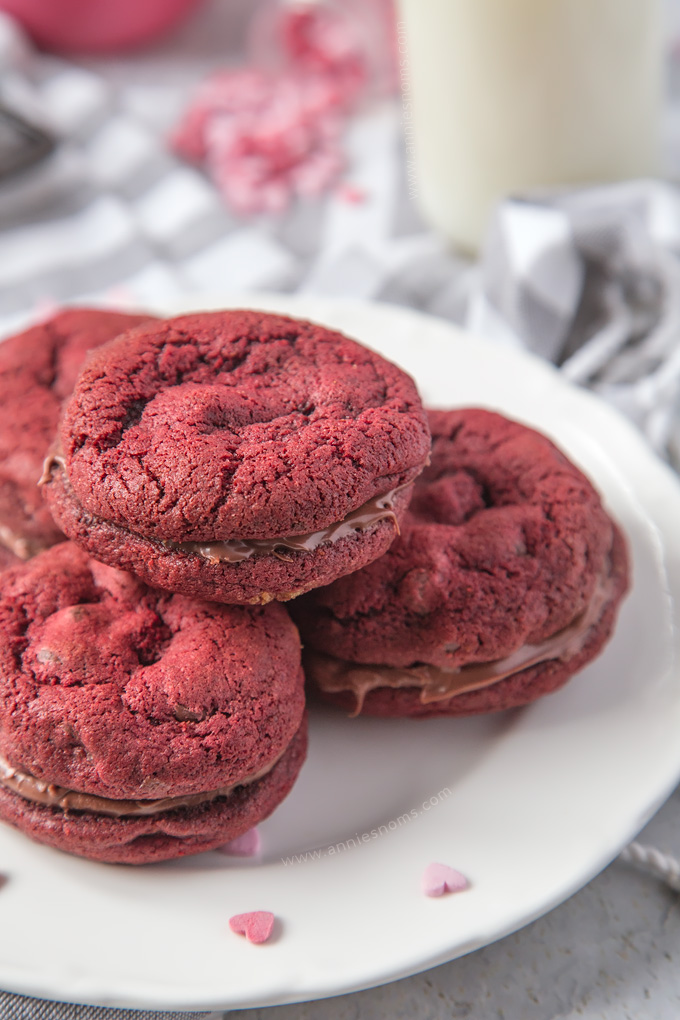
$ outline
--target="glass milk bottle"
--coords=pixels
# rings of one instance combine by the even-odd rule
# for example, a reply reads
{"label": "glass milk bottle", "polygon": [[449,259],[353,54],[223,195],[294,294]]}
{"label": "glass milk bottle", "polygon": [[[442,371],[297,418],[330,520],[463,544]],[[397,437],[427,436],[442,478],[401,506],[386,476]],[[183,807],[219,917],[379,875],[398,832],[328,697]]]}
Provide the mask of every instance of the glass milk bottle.
{"label": "glass milk bottle", "polygon": [[579,185],[656,174],[659,168],[658,140],[661,98],[661,0],[400,0],[399,49],[410,187],[427,220],[460,248],[475,251],[481,244],[490,209],[504,195],[538,189]]}

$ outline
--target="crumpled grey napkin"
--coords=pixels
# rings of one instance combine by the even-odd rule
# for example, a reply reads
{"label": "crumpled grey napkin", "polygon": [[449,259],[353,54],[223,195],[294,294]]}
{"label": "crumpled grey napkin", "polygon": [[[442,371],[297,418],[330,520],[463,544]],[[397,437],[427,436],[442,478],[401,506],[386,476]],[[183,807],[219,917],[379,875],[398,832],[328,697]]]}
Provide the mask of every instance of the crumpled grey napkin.
{"label": "crumpled grey napkin", "polygon": [[672,185],[658,181],[634,181],[549,196],[513,198],[501,204],[494,215],[477,274],[473,279],[463,321],[473,330],[504,343],[524,347],[556,363],[569,380],[594,390],[639,425],[654,449],[680,471],[680,192]]}

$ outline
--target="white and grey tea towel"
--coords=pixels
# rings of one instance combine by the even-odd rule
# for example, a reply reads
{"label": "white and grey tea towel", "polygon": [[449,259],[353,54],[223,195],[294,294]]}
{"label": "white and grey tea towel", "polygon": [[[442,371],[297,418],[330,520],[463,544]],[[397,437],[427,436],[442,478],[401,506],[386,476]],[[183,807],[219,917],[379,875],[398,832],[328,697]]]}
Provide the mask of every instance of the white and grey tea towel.
{"label": "white and grey tea towel", "polygon": [[680,197],[678,189],[663,182],[645,181],[625,183],[549,197],[508,200],[495,213],[478,276],[465,317],[470,328],[503,342],[522,346],[556,363],[570,381],[593,389],[640,426],[657,452],[680,469]]}

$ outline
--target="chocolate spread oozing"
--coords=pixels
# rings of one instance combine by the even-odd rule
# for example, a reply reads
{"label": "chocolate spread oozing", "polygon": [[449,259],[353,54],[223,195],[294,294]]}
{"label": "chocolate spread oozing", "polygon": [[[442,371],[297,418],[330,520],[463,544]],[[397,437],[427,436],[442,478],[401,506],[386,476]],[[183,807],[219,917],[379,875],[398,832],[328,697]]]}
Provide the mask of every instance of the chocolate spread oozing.
{"label": "chocolate spread oozing", "polygon": [[114,817],[128,817],[156,815],[163,812],[192,807],[229,795],[237,788],[251,784],[262,778],[272,770],[285,752],[285,748],[275,759],[257,772],[241,779],[237,783],[202,793],[148,800],[127,800],[108,798],[71,790],[37,778],[25,771],[12,767],[4,758],[0,757],[0,784],[25,799],[42,805],[67,811],[82,811]]}
{"label": "chocolate spread oozing", "polygon": [[394,489],[383,495],[374,497],[355,510],[350,512],[344,519],[316,532],[306,534],[265,539],[239,539],[209,542],[165,542],[166,547],[187,553],[194,553],[213,562],[237,563],[256,555],[278,555],[279,548],[292,551],[311,552],[324,543],[332,543],[355,532],[364,530],[383,519],[392,519],[398,534],[399,528],[397,518],[392,508],[394,496],[404,486]]}
{"label": "chocolate spread oozing", "polygon": [[613,582],[608,577],[599,583],[587,607],[569,625],[539,644],[526,644],[504,658],[484,663],[472,663],[450,671],[430,664],[417,664],[403,668],[380,665],[354,663],[308,649],[304,654],[305,672],[323,692],[332,693],[350,691],[356,696],[357,704],[353,716],[360,714],[367,692],[379,688],[419,687],[421,704],[427,704],[452,698],[462,694],[486,688],[534,665],[555,659],[568,660],[581,649],[590,630],[598,621],[612,594]]}
{"label": "chocolate spread oozing", "polygon": [[[373,497],[361,506],[347,514],[344,519],[316,532],[298,535],[259,539],[254,538],[221,540],[200,542],[196,541],[178,542],[167,540],[161,540],[162,545],[169,550],[187,554],[197,555],[211,562],[239,563],[254,556],[274,555],[281,559],[287,558],[280,550],[296,552],[310,552],[327,543],[333,543],[356,532],[363,531],[382,520],[391,520],[398,535],[400,526],[393,508],[395,495],[413,483],[408,482],[381,495]],[[38,484],[43,485],[49,482],[53,469],[57,467],[66,472],[65,459],[58,453],[50,453],[44,462],[43,473]]]}
{"label": "chocolate spread oozing", "polygon": [[65,471],[65,461],[63,456],[59,453],[55,451],[50,451],[43,462],[43,468],[42,473],[37,483],[39,487],[47,484],[50,480],[53,468],[57,466]]}

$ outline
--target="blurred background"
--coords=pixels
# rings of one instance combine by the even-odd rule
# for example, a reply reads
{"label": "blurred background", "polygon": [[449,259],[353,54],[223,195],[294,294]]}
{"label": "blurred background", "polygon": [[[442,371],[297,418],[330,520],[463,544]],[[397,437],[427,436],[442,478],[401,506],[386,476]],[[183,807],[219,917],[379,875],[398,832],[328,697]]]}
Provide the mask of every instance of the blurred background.
{"label": "blurred background", "polygon": [[680,247],[680,206],[675,181],[680,171],[680,3],[676,0],[483,0],[402,0],[397,10],[391,0],[122,0],[2,0],[0,20],[0,329],[5,335],[64,301],[108,303],[120,307],[159,307],[180,295],[244,293],[263,290],[383,300],[423,309],[508,343],[527,347],[560,365],[572,380],[597,390],[639,424],[661,456],[680,464],[677,418],[680,368],[673,356],[680,319],[676,253]]}
{"label": "blurred background", "polygon": [[[276,4],[239,0],[208,0],[204,2],[149,5],[164,14],[174,6],[180,22],[155,42],[107,55],[92,55],[87,49],[107,48],[104,39],[67,38],[67,32],[56,32],[56,44],[79,50],[64,57],[27,48],[9,19],[3,19],[0,32],[2,99],[6,107],[48,131],[56,146],[49,158],[0,182],[0,315],[6,327],[33,307],[72,298],[134,303],[159,302],[182,291],[247,291],[258,288],[372,295],[380,289],[377,274],[390,275],[403,236],[423,233],[413,206],[405,197],[399,106],[394,82],[378,82],[380,59],[393,61],[390,8],[378,0],[354,3],[359,31],[343,32],[354,20],[332,6],[329,39],[320,43],[317,63],[337,62],[338,74],[321,66],[314,82],[299,84],[288,74],[288,95],[281,95],[279,82],[296,58],[294,39],[288,51]],[[209,129],[217,136],[208,153],[191,133],[192,125],[210,105],[210,75],[230,68],[237,80],[223,82]],[[49,30],[28,19],[41,43],[50,42]],[[99,3],[90,6],[138,10],[146,5]],[[393,240],[396,248],[382,269],[383,247]],[[27,9],[31,4],[9,3],[0,7]],[[338,277],[339,261],[353,264]],[[41,6],[56,11],[59,3]]]}

